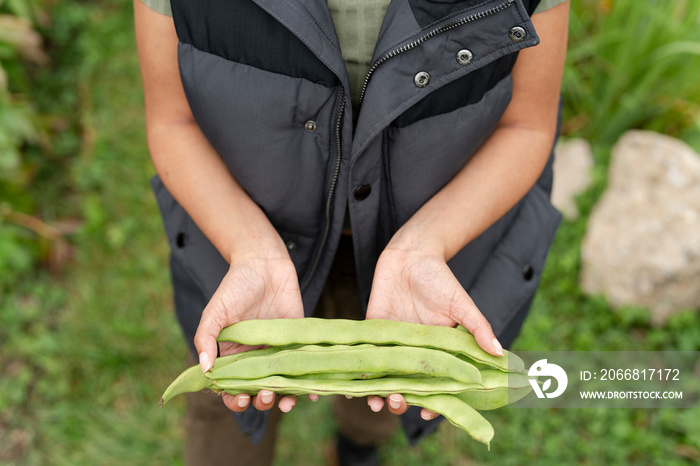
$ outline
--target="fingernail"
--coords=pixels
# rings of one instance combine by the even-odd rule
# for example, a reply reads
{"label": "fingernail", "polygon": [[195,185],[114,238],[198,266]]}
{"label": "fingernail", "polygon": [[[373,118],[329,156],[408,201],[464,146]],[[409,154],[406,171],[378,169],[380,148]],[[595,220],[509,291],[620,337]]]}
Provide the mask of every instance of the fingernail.
{"label": "fingernail", "polygon": [[311,394],[310,393],[309,398],[312,402],[315,402],[319,400],[319,395],[315,394]]}
{"label": "fingernail", "polygon": [[433,415],[422,410],[421,413],[422,420],[423,419],[427,421],[431,420],[434,418]]}
{"label": "fingernail", "polygon": [[238,398],[238,406],[241,408],[246,408],[249,403],[250,398],[249,395],[245,394],[241,394]]}
{"label": "fingernail", "polygon": [[279,405],[279,409],[284,413],[289,413],[287,412],[291,411],[292,407],[291,403],[280,403]]}
{"label": "fingernail", "polygon": [[504,354],[503,349],[499,341],[495,338],[492,341],[493,348],[496,354],[500,356],[503,356]]}
{"label": "fingernail", "polygon": [[267,404],[271,403],[274,399],[274,395],[272,392],[268,391],[261,391],[260,393],[262,404]]}
{"label": "fingernail", "polygon": [[206,372],[211,369],[211,363],[208,356],[205,352],[201,352],[199,355],[200,369],[201,367],[202,372]]}
{"label": "fingernail", "polygon": [[390,407],[394,409],[399,409],[401,406],[401,400],[399,396],[397,395],[390,395],[388,399]]}

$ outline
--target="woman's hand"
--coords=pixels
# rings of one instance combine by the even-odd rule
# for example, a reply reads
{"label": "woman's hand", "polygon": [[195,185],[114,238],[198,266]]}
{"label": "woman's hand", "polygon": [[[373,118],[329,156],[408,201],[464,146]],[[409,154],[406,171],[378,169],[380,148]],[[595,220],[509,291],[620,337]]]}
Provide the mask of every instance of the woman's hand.
{"label": "woman's hand", "polygon": [[502,350],[488,322],[481,313],[448,267],[443,257],[420,250],[407,250],[387,248],[382,254],[376,267],[368,309],[367,318],[380,318],[431,325],[455,326],[460,323],[473,334],[481,348],[494,355],[502,356]]}
{"label": "woman's hand", "polygon": [[[155,12],[141,1],[135,0],[134,5],[136,35],[144,87],[148,141],[152,160],[163,183],[230,265],[230,269],[204,311],[195,338],[195,343],[203,371],[211,368],[217,355],[217,336],[222,328],[242,320],[292,317],[303,318],[303,307],[296,272],[282,240],[263,212],[235,180],[222,159],[206,138],[197,124],[187,101],[179,74],[177,54],[178,39],[172,18]],[[237,412],[245,410],[250,402],[249,395],[232,396],[224,394],[223,399],[228,408]],[[253,405],[260,410],[270,409],[274,404],[274,393],[262,390],[253,400]],[[231,343],[222,343],[221,354],[225,355],[250,349]],[[289,411],[296,401],[296,397],[283,397],[278,404],[282,411]]]}
{"label": "woman's hand", "polygon": [[[454,326],[459,323],[469,330],[475,337],[480,347],[491,354],[502,356],[503,351],[489,324],[450,270],[443,256],[417,244],[407,247],[395,247],[390,243],[379,258],[374,276],[367,314],[367,319],[378,318],[432,325]],[[397,393],[388,397],[389,410],[395,414],[401,414],[409,408],[402,396]],[[381,397],[368,397],[368,403],[372,410],[377,411],[382,409],[384,402]],[[436,414],[424,409],[420,414],[426,420],[435,418]]]}
{"label": "woman's hand", "polygon": [[[194,340],[199,356],[200,365],[204,373],[212,367],[217,354],[217,337],[223,328],[243,320],[256,319],[291,318],[304,318],[303,307],[296,271],[294,266],[285,250],[278,253],[264,254],[258,249],[245,252],[232,258],[230,269],[204,311]],[[223,401],[230,410],[240,412],[246,409],[251,400],[248,394],[235,395],[223,394]],[[267,410],[274,406],[275,397],[273,392],[262,390],[251,402],[257,410]],[[221,356],[237,353],[255,348],[231,342],[220,342],[219,347]],[[296,404],[296,397],[286,396],[280,399],[278,408],[287,413]]]}
{"label": "woman's hand", "polygon": [[[542,172],[551,151],[556,131],[561,79],[564,66],[567,38],[569,1],[533,16],[532,20],[541,41],[539,45],[520,51],[512,72],[513,82],[512,98],[496,129],[462,169],[406,222],[394,236],[380,257],[376,267],[366,318],[383,318],[429,324],[452,326],[459,323],[471,332],[482,349],[494,355],[502,355],[502,349],[486,320],[446,265],[447,261],[496,221],[530,190]],[[404,413],[407,407],[402,395],[394,394],[388,397],[390,411],[396,414]],[[377,397],[370,397],[367,402],[375,412],[382,408],[384,401]],[[435,414],[422,410],[423,418],[433,418]]]}

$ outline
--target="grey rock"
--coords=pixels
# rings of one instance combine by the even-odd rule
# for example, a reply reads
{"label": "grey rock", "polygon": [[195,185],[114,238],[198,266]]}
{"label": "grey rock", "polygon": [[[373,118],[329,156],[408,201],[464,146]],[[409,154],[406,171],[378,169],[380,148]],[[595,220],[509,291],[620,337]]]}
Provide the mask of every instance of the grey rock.
{"label": "grey rock", "polygon": [[676,311],[700,308],[700,156],[684,143],[670,137],[647,131],[629,131],[623,135],[613,149],[609,178],[609,186],[591,214],[582,249],[582,287],[589,294],[603,293],[613,306],[633,305],[650,308],[654,325],[662,324]]}
{"label": "grey rock", "polygon": [[554,176],[551,198],[553,205],[559,209],[567,219],[572,220],[578,218],[579,214],[578,208],[575,202],[575,197],[585,191],[592,184],[591,170],[594,163],[590,145],[585,139],[570,139],[561,142],[555,147]]}

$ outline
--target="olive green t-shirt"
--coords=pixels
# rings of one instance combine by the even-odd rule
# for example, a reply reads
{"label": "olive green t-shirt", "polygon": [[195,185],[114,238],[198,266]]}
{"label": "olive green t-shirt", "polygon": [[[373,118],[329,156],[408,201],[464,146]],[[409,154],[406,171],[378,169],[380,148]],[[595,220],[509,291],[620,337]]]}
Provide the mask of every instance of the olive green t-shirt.
{"label": "olive green t-shirt", "polygon": [[[334,24],[339,41],[342,55],[345,61],[349,79],[351,99],[353,110],[356,110],[363,85],[371,64],[371,60],[385,14],[392,0],[327,0],[328,5]],[[534,13],[538,13],[565,1],[563,0],[542,0]]]}
{"label": "olive green t-shirt", "polygon": [[[140,0],[152,9],[165,15],[172,16],[170,0]],[[541,0],[534,14],[544,11],[564,2],[566,0]],[[358,0],[349,2],[337,1],[333,2],[338,4],[347,3],[357,3],[369,5],[373,3],[371,0]],[[387,3],[387,7],[389,2],[382,2],[380,3]]]}
{"label": "olive green t-shirt", "polygon": [[[384,17],[391,0],[326,0],[333,20],[343,56],[349,76],[351,99],[354,111],[356,108],[365,77],[369,70],[374,49]],[[154,10],[166,15],[172,15],[171,8],[169,0],[140,0]],[[534,14],[544,11],[564,2],[566,0],[541,0]]]}

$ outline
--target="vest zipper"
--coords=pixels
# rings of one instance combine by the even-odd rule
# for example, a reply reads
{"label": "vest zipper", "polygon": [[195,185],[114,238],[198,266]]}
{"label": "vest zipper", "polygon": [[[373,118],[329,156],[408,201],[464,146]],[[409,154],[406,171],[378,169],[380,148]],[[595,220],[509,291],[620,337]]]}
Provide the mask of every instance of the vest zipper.
{"label": "vest zipper", "polygon": [[342,119],[346,103],[346,99],[343,87],[342,88],[338,91],[342,93],[339,110],[337,114],[335,129],[336,151],[336,158],[329,191],[326,201],[325,208],[325,223],[323,232],[320,243],[315,254],[311,268],[306,278],[300,288],[302,294],[309,285],[317,269],[329,234],[331,223],[331,215],[332,199],[339,175],[341,163],[341,131]]}
{"label": "vest zipper", "polygon": [[471,14],[457,21],[435,28],[424,35],[398,48],[393,50],[377,59],[370,68],[365,78],[361,91],[358,103],[358,109],[361,106],[369,80],[376,69],[387,60],[391,58],[416,47],[431,38],[437,35],[473,21],[479,19],[486,17],[504,10],[510,6],[516,0],[504,0],[499,4],[482,11]]}
{"label": "vest zipper", "polygon": [[[358,108],[361,106],[369,80],[376,69],[384,62],[393,57],[416,47],[436,35],[468,23],[491,15],[504,10],[510,6],[515,0],[503,0],[500,4],[479,12],[474,13],[454,22],[446,24],[432,30],[420,37],[382,56],[372,65],[365,78],[358,103]],[[325,223],[321,241],[316,251],[311,268],[300,288],[302,293],[308,288],[318,267],[330,230],[332,200],[339,174],[341,162],[341,132],[342,118],[346,103],[346,98],[343,92],[341,99],[339,111],[337,115],[335,131],[336,145],[336,159],[330,187],[325,206]]]}

